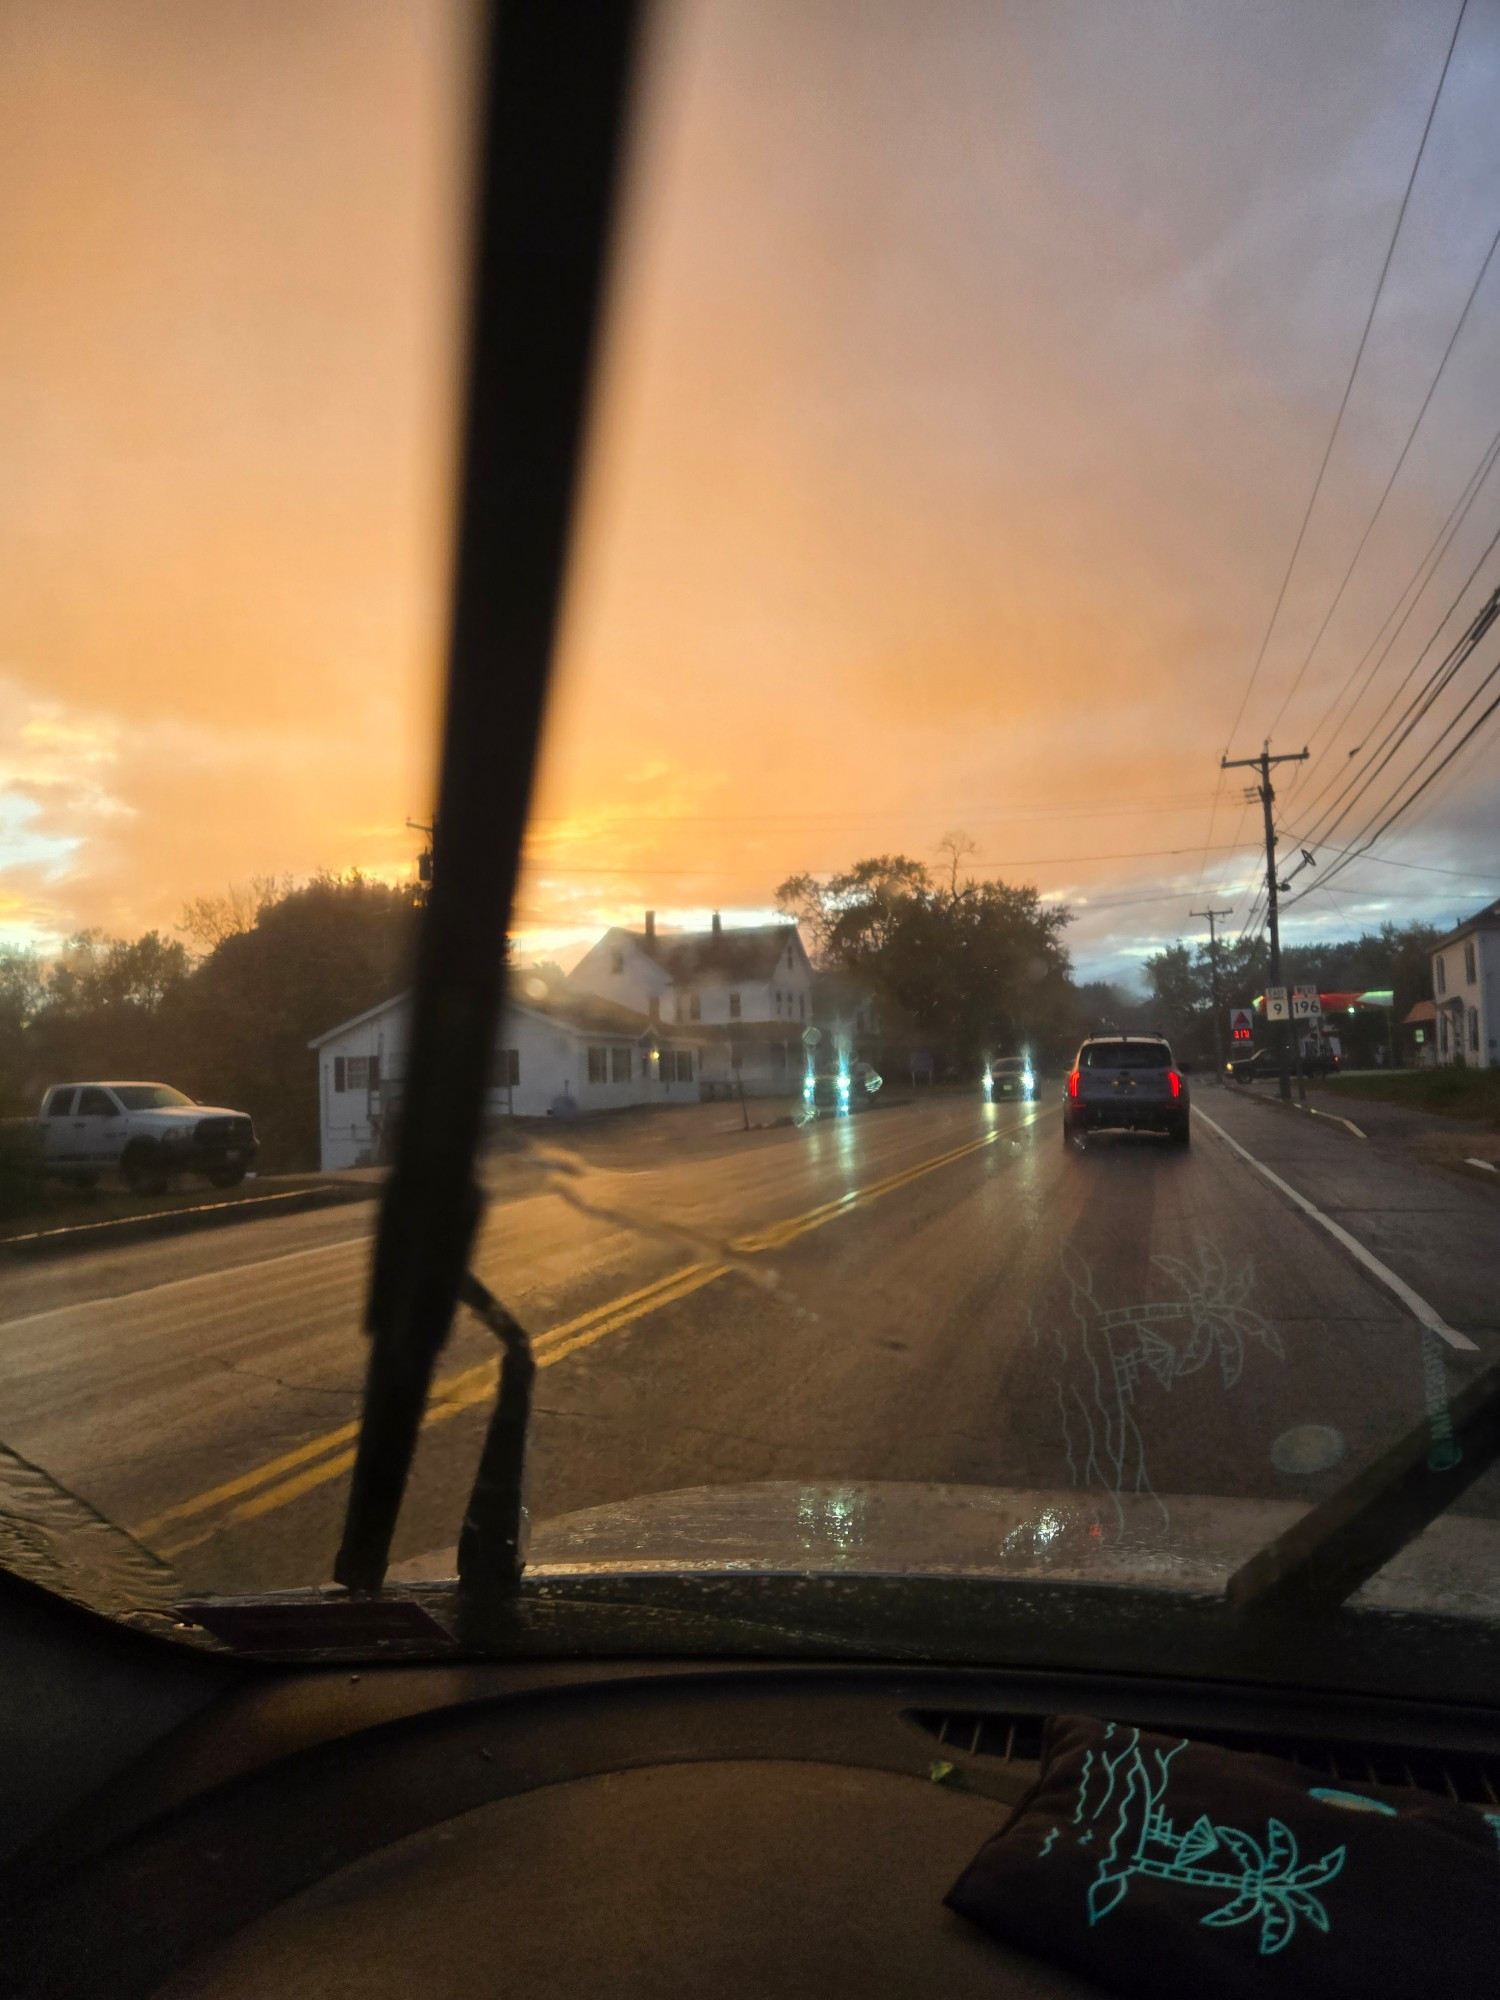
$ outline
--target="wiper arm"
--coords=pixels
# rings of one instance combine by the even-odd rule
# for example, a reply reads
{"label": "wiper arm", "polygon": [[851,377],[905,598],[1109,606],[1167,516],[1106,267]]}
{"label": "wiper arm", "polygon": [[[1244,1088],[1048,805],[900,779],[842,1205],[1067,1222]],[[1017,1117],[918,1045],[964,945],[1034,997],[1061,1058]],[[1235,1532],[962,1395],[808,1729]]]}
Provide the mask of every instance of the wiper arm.
{"label": "wiper arm", "polygon": [[444,735],[429,896],[416,957],[406,1089],[392,1172],[383,1203],[366,1319],[372,1337],[361,1429],[335,1579],[353,1591],[379,1591],[435,1365],[463,1285],[481,1203],[474,1168],[503,991],[507,931],[564,576],[638,18],[635,0],[507,0],[490,10],[462,480]]}
{"label": "wiper arm", "polygon": [[1227,1580],[1226,1597],[1233,1605],[1278,1610],[1327,1610],[1337,1607],[1450,1506],[1500,1457],[1500,1367],[1499,1363],[1474,1379],[1448,1405],[1451,1433],[1435,1446],[1431,1418],[1416,1426],[1375,1461],[1247,1561]]}
{"label": "wiper arm", "polygon": [[459,1638],[473,1636],[480,1607],[517,1595],[524,1561],[523,1532],[524,1508],[523,1485],[525,1451],[535,1370],[529,1335],[471,1272],[461,1284],[460,1299],[481,1318],[502,1344],[503,1354],[497,1396],[458,1542]]}

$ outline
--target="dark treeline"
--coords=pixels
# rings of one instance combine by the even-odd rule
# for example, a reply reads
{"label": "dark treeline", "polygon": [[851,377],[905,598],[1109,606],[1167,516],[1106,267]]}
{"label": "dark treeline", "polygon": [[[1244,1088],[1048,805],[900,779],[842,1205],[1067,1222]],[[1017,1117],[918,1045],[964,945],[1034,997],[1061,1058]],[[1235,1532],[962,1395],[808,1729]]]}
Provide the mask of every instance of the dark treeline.
{"label": "dark treeline", "polygon": [[[1414,1003],[1431,995],[1430,952],[1440,933],[1430,925],[1414,922],[1403,925],[1388,924],[1352,939],[1284,947],[1281,958],[1285,984],[1316,984],[1322,992],[1394,991],[1393,1019],[1397,1027]],[[1151,996],[1143,1011],[1150,1024],[1169,1036],[1180,1055],[1190,1059],[1209,1059],[1214,1049],[1210,953],[1206,942],[1192,948],[1179,942],[1153,954],[1144,965]],[[1263,936],[1239,942],[1232,937],[1219,942],[1220,1010],[1247,1005],[1264,992],[1270,976],[1268,947]],[[1333,1022],[1349,1054],[1356,1062],[1369,1063],[1378,1044],[1387,1042],[1388,1026],[1384,1012],[1365,1012]]]}
{"label": "dark treeline", "polygon": [[262,1142],[260,1168],[271,1171],[316,1167],[318,1157],[316,1065],[307,1041],[399,989],[415,935],[411,892],[353,875],[323,874],[302,885],[266,883],[188,906],[177,939],[152,931],[132,942],[83,932],[51,963],[29,953],[0,954],[0,1116],[34,1113],[48,1084],[75,1079],[144,1079],[170,1083],[200,1101],[250,1112]]}

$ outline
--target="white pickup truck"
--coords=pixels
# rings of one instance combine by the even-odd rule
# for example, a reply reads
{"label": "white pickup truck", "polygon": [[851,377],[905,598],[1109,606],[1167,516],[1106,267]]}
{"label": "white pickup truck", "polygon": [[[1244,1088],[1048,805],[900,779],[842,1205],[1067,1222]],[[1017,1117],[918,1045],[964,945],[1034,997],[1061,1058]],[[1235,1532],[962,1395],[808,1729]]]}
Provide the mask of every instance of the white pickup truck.
{"label": "white pickup truck", "polygon": [[40,1140],[43,1172],[90,1184],[116,1168],[136,1191],[162,1191],[176,1173],[203,1173],[217,1187],[231,1187],[242,1181],[259,1147],[250,1116],[199,1104],[170,1086],[146,1082],[89,1082],[54,1085],[46,1092],[36,1124]]}

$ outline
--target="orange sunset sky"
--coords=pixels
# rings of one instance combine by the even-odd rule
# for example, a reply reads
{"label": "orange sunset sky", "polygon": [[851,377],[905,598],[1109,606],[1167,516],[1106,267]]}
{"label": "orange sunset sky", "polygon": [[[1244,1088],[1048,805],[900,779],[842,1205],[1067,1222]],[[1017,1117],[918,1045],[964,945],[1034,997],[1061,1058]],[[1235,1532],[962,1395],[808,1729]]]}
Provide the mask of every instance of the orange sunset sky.
{"label": "orange sunset sky", "polygon": [[[783,876],[899,849],[933,862],[950,828],[975,840],[975,867],[1070,901],[1079,971],[1125,975],[1210,899],[1250,915],[1258,818],[1217,764],[1274,743],[1323,753],[1284,799],[1288,840],[1315,823],[1310,803],[1435,636],[1438,657],[1499,578],[1500,470],[1482,485],[1348,726],[1338,707],[1500,423],[1500,255],[1493,260],[1342,600],[1306,662],[1500,226],[1500,0],[1470,0],[1324,483],[1260,668],[1250,679],[1367,317],[1458,14],[1456,0],[941,0],[680,0],[653,13],[586,494],[518,926],[524,953],[558,955],[650,904],[664,924],[764,915]],[[47,950],[81,926],[172,929],[187,897],[324,866],[408,877],[430,803],[447,566],[475,27],[468,7],[421,0],[0,0],[0,940]],[[1500,892],[1494,728],[1388,841],[1288,915],[1290,936],[1339,935],[1388,917],[1448,921]]]}

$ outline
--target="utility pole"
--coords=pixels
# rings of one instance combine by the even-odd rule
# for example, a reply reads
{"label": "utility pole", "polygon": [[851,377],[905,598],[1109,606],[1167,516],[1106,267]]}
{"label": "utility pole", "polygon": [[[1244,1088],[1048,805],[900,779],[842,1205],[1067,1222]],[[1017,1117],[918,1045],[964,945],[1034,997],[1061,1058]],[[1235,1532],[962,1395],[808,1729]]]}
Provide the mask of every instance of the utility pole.
{"label": "utility pole", "polygon": [[[1258,789],[1263,809],[1267,867],[1266,871],[1271,974],[1269,985],[1282,986],[1276,843],[1273,815],[1274,791],[1271,781],[1271,766],[1290,761],[1305,761],[1310,753],[1306,746],[1302,752],[1271,755],[1268,740],[1258,758],[1232,761],[1221,755],[1221,769],[1252,768],[1261,774]],[[1282,1032],[1277,1037],[1280,1050],[1280,1094],[1283,1101],[1290,1101],[1291,1089],[1287,1058],[1288,1036],[1293,1026],[1289,1020],[1280,1024]]]}
{"label": "utility pole", "polygon": [[1190,912],[1191,916],[1207,918],[1210,930],[1211,988],[1216,1066],[1216,1080],[1222,1087],[1224,1074],[1220,993],[1215,923],[1218,918],[1233,916],[1233,908],[1218,910],[1210,908],[1200,912]]}

